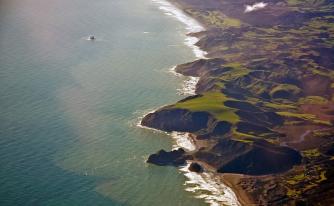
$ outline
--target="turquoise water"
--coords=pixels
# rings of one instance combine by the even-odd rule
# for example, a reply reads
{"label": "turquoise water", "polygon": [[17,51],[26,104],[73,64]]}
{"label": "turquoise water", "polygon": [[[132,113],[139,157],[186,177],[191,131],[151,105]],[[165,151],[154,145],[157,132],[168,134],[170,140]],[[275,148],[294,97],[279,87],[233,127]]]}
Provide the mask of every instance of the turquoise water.
{"label": "turquoise water", "polygon": [[[165,15],[149,0],[70,0],[2,0],[0,7],[0,164],[0,205],[31,205],[35,206],[88,205],[204,205],[203,201],[195,198],[191,193],[184,191],[184,176],[175,168],[149,165],[144,162],[148,155],[162,148],[171,149],[173,142],[168,136],[136,127],[139,117],[149,111],[167,103],[171,103],[181,98],[176,93],[176,89],[181,87],[182,79],[175,77],[167,72],[169,67],[194,59],[191,50],[183,44],[185,30],[183,25],[171,17]],[[97,37],[96,41],[85,40],[91,33]]]}

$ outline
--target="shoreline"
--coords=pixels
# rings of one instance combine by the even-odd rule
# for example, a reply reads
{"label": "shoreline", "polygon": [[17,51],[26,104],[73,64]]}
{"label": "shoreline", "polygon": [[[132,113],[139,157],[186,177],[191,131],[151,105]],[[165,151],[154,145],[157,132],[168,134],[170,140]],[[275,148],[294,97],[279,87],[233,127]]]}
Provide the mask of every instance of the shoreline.
{"label": "shoreline", "polygon": [[178,95],[187,96],[192,95],[196,95],[196,86],[199,81],[200,77],[186,76],[180,73],[177,73],[175,70],[177,66],[175,66],[170,69],[169,68],[169,72],[177,77],[182,77],[187,79],[183,81],[182,86],[182,87],[176,90],[178,91],[177,93]]}
{"label": "shoreline", "polygon": [[[212,1],[205,2],[199,1],[155,0],[163,5],[159,7],[166,15],[173,16],[185,24],[188,31],[195,31],[191,28],[194,24],[199,33],[188,33],[188,36],[198,37],[200,41],[185,42],[189,47],[198,49],[194,44],[205,50],[210,58],[200,59],[177,66],[176,70],[184,75],[200,77],[194,96],[186,97],[176,103],[159,109],[145,117],[142,121],[143,125],[167,131],[191,131],[193,134],[173,138],[193,138],[192,142],[198,150],[184,152],[184,158],[202,165],[204,173],[209,172],[215,176],[207,176],[205,181],[198,173],[191,174],[186,167],[183,169],[192,189],[186,189],[195,193],[196,198],[201,198],[212,205],[220,205],[219,196],[215,191],[225,191],[213,185],[223,185],[232,190],[236,200],[243,205],[271,204],[275,205],[319,202],[326,204],[333,202],[332,198],[333,190],[327,188],[334,181],[327,175],[333,173],[333,152],[334,139],[332,138],[334,119],[333,107],[334,97],[334,75],[330,72],[333,61],[333,42],[328,41],[333,37],[327,27],[315,27],[314,25],[330,25],[330,15],[327,11],[332,5],[328,2],[322,2],[318,5],[325,10],[320,10],[304,2],[278,4],[274,1],[268,1],[265,10],[254,12],[249,10],[257,5],[231,1],[222,2]],[[326,132],[307,132],[313,128],[325,129]],[[287,141],[301,140],[295,145],[285,145]],[[196,20],[207,28],[203,32],[197,24]],[[194,171],[202,170],[198,165],[193,165]],[[205,56],[200,54],[192,49],[196,57]],[[301,34],[310,35],[309,38],[300,38]],[[208,197],[206,191],[210,191],[214,196]],[[299,18],[302,16],[312,16],[312,18]],[[298,45],[294,43],[299,38]]]}
{"label": "shoreline", "polygon": [[165,0],[152,0],[153,3],[157,4],[159,9],[163,11],[165,15],[171,16],[175,18],[186,26],[185,28],[188,32],[185,36],[185,45],[186,45],[191,48],[196,58],[201,59],[201,58],[206,59],[205,54],[206,56],[207,52],[202,50],[197,46],[195,45],[198,41],[199,40],[197,37],[193,37],[188,35],[190,33],[195,33],[203,31],[205,31],[205,28],[196,20],[188,16],[180,9],[171,3]]}
{"label": "shoreline", "polygon": [[220,175],[220,181],[223,181],[227,186],[233,190],[235,194],[238,198],[238,200],[241,205],[245,205],[249,206],[252,205],[256,205],[252,199],[247,195],[245,191],[243,191],[240,187],[239,189],[237,185],[238,181],[245,175],[237,174],[228,173]]}
{"label": "shoreline", "polygon": [[[187,161],[187,165],[179,168],[179,169],[188,180],[183,184],[189,186],[184,189],[189,192],[196,193],[197,190],[202,192],[199,194],[195,194],[195,198],[203,199],[205,203],[207,203],[212,206],[217,206],[223,204],[227,204],[233,206],[238,206],[242,205],[238,198],[239,193],[235,191],[235,188],[226,183],[220,176],[220,175],[211,170],[207,166],[203,166],[206,171],[200,174],[199,173],[191,172],[188,168],[191,162],[192,161]],[[195,45],[199,39],[195,37],[187,36],[190,33],[200,32],[205,30],[203,26],[198,22],[185,14],[180,9],[169,2],[164,0],[152,0],[153,3],[160,5],[159,9],[163,11],[167,15],[172,16],[181,22],[186,25],[186,30],[190,32],[186,34],[185,45],[191,48],[194,54],[197,59],[206,59],[207,52],[203,51],[197,46]],[[138,127],[152,130],[156,132],[162,132],[170,136],[175,142],[172,147],[172,149],[182,148],[188,151],[194,151],[198,149],[194,138],[192,138],[190,133],[174,132],[170,133],[141,125],[142,118],[148,114],[156,111],[163,106],[162,106],[157,109],[144,114],[137,125]],[[176,76],[190,78],[184,81],[182,88],[178,90],[178,95],[195,95],[196,86],[200,78],[198,77],[185,76],[175,71],[176,66],[175,66],[168,70]],[[203,195],[203,191],[209,192]]]}
{"label": "shoreline", "polygon": [[[212,206],[224,205],[235,206],[242,206],[241,201],[239,201],[238,193],[234,192],[234,187],[232,187],[224,181],[221,177],[222,174],[216,173],[214,169],[209,165],[204,162],[200,161],[196,161],[188,160],[186,165],[181,167],[180,171],[184,173],[185,177],[188,179],[184,185],[189,186],[184,190],[195,193],[195,198],[204,199],[204,203],[205,202]],[[195,140],[196,136],[195,136],[190,133],[184,133],[183,136],[186,136],[193,145],[194,151],[198,150],[199,146],[199,142]],[[200,173],[193,172],[189,170],[189,165],[193,162],[197,162],[203,167],[204,171]],[[179,149],[181,147],[187,150],[183,145],[179,145]],[[200,194],[196,194],[196,192],[201,190]],[[203,195],[203,191],[209,192],[204,194]],[[179,135],[179,137],[183,137]]]}

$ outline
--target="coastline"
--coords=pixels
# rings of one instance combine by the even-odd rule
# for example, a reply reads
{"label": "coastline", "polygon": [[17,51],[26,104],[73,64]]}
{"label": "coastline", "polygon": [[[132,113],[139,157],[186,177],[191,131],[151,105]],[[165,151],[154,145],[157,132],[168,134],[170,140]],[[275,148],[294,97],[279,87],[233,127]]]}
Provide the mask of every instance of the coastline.
{"label": "coastline", "polygon": [[[274,205],[321,202],[325,204],[333,201],[332,196],[334,189],[324,191],[329,185],[333,185],[332,173],[334,164],[333,157],[334,146],[332,137],[334,120],[333,106],[334,98],[334,75],[331,70],[334,60],[333,55],[333,43],[329,41],[333,37],[327,27],[314,27],[314,25],[330,25],[329,16],[326,12],[332,5],[328,2],[320,2],[321,11],[305,2],[278,4],[269,0],[265,9],[254,12],[249,10],[250,5],[231,1],[222,2],[212,1],[205,2],[197,1],[168,0],[168,1],[155,1],[163,4],[160,8],[168,15],[176,18],[186,24],[188,31],[192,31],[184,16],[189,15],[207,28],[201,32],[187,34],[199,38],[198,42],[190,42],[208,52],[209,58],[197,60],[177,66],[175,70],[186,76],[200,77],[192,96],[187,97],[173,104],[159,109],[143,118],[142,125],[165,131],[191,132],[190,137],[197,150],[184,152],[182,165],[188,160],[201,164],[202,168],[194,163],[191,168],[197,171],[213,172],[214,176],[207,179],[213,180],[210,188],[206,187],[205,191],[210,190],[212,195],[217,188],[213,185],[222,183],[232,190],[236,200],[243,205],[269,204]],[[218,195],[209,198],[201,192],[198,198],[203,198],[212,205],[220,205]],[[192,186],[195,181],[199,186],[203,181],[196,178],[197,173],[189,177]],[[320,128],[327,132],[306,132],[315,128]],[[308,34],[311,30],[310,38],[300,38],[300,34]],[[196,57],[205,56],[194,51]],[[298,45],[294,44],[296,39],[300,39]],[[170,71],[180,77],[174,70]],[[182,10],[186,15],[180,14]],[[312,16],[312,18],[299,18]]]}
{"label": "coastline", "polygon": [[[245,201],[240,201],[239,199],[243,200],[245,197],[239,198],[240,193],[234,190],[237,189],[225,179],[220,177],[222,176],[214,172],[208,165],[202,164],[206,171],[202,173],[191,172],[188,168],[191,162],[192,161],[187,161],[187,165],[179,168],[180,170],[188,180],[183,184],[186,186],[185,190],[190,192],[195,193],[195,198],[204,199],[205,202],[212,206],[217,206],[223,204],[227,204],[233,206],[240,206]],[[196,44],[199,39],[195,37],[188,36],[189,33],[193,33],[204,31],[204,27],[198,22],[185,14],[180,9],[169,2],[164,0],[152,0],[153,3],[160,5],[159,9],[163,11],[166,15],[171,16],[186,25],[187,32],[184,44],[191,48],[197,60],[198,59],[208,59],[204,56],[208,53],[199,48]],[[162,132],[171,136],[171,137],[175,142],[172,149],[182,148],[190,152],[198,149],[198,145],[196,144],[196,140],[192,137],[190,133],[174,132],[170,133],[141,125],[141,119],[146,115],[154,112],[158,109],[149,112],[140,118],[140,120],[137,125],[138,127],[152,130],[156,132]],[[183,76],[189,78],[184,81],[182,88],[177,90],[179,95],[195,95],[196,86],[199,80],[199,77],[185,76],[175,71],[176,65],[169,70],[173,74],[180,77]],[[198,190],[201,194],[196,194]],[[164,107],[162,106],[158,108]]]}
{"label": "coastline", "polygon": [[195,33],[200,32],[205,30],[205,29],[199,22],[192,18],[188,16],[176,6],[165,0],[152,0],[153,3],[157,4],[159,9],[163,11],[166,15],[171,16],[175,18],[186,26],[185,28],[189,32],[186,34],[185,42],[184,42],[188,47],[192,48],[192,50],[196,58],[201,59],[201,58],[205,59],[206,57],[204,56],[208,53],[199,48],[199,47],[195,45],[199,39],[195,37],[190,36],[186,35],[190,33]]}
{"label": "coastline", "polygon": [[[225,179],[222,179],[222,175],[215,172],[215,170],[204,162],[200,161],[195,161],[203,167],[204,172],[200,173],[192,172],[188,169],[192,161],[187,161],[187,165],[180,168],[180,171],[184,173],[188,180],[184,183],[187,186],[186,191],[195,193],[198,191],[204,191],[209,192],[208,194],[202,193],[194,197],[204,199],[205,202],[212,206],[224,205],[235,206],[239,206],[243,205],[239,200],[238,193],[234,191],[234,187],[230,184],[226,184]],[[196,142],[195,137],[188,133],[188,139],[192,139],[188,142],[192,142],[194,144],[193,147],[197,149],[193,150],[194,151],[199,148],[198,142]],[[186,148],[182,145],[179,145],[179,147]]]}
{"label": "coastline", "polygon": [[240,174],[223,174],[221,175],[220,176],[220,181],[224,182],[228,187],[232,189],[237,197],[240,204],[243,205],[251,206],[252,205],[256,205],[256,203],[251,198],[238,184],[239,180],[244,176]]}
{"label": "coastline", "polygon": [[198,77],[189,76],[185,76],[182,74],[175,72],[176,66],[175,66],[170,69],[169,70],[170,73],[178,77],[186,77],[186,80],[184,80],[181,88],[177,89],[177,94],[182,95],[187,95],[185,96],[194,95],[196,94],[196,86],[199,81],[200,78]]}

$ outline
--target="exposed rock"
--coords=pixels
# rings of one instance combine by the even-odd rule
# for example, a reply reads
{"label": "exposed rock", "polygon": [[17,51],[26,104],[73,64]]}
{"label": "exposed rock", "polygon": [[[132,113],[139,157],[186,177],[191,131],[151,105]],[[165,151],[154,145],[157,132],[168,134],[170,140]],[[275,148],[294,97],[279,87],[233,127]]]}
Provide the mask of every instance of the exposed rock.
{"label": "exposed rock", "polygon": [[205,162],[216,168],[218,172],[225,173],[235,173],[253,175],[263,175],[283,172],[289,170],[295,165],[300,164],[302,158],[299,152],[287,147],[284,147],[272,144],[262,140],[258,140],[249,142],[244,142],[228,139],[222,139],[211,150],[199,150],[194,155],[195,159]]}
{"label": "exposed rock", "polygon": [[207,139],[218,136],[223,136],[231,131],[232,124],[226,121],[220,121],[218,122],[217,122],[212,131],[204,134],[200,135],[197,136],[198,139]]}
{"label": "exposed rock", "polygon": [[191,163],[188,169],[193,172],[199,173],[203,172],[203,169],[201,165],[195,162],[194,162],[192,163]]}
{"label": "exposed rock", "polygon": [[142,125],[161,130],[169,132],[173,131],[186,132],[194,132],[206,128],[208,121],[212,118],[209,113],[205,112],[191,112],[185,109],[163,108],[155,112],[147,115],[143,118],[141,123]]}
{"label": "exposed rock", "polygon": [[177,72],[187,76],[201,76],[206,73],[212,71],[213,71],[217,72],[217,68],[220,68],[221,66],[225,61],[222,59],[217,58],[215,59],[203,59],[197,60],[193,62],[182,64],[177,66],[175,70]]}
{"label": "exposed rock", "polygon": [[284,123],[284,119],[281,116],[274,112],[268,112],[256,113],[245,111],[238,110],[236,113],[241,119],[247,122],[251,122],[253,124],[259,125],[267,127],[275,126],[279,126],[283,124]]}
{"label": "exposed rock", "polygon": [[226,121],[221,121],[217,123],[213,131],[212,130],[212,135],[223,135],[227,133],[231,130],[232,124]]}
{"label": "exposed rock", "polygon": [[267,133],[272,132],[271,130],[265,127],[253,124],[246,122],[238,122],[237,125],[237,131],[244,133],[252,132],[261,133]]}
{"label": "exposed rock", "polygon": [[161,150],[155,154],[150,155],[147,161],[147,163],[150,163],[155,164],[161,166],[169,165],[176,166],[180,166],[186,164],[187,155],[186,157],[185,152],[182,148],[179,148],[179,149],[168,152],[164,151],[166,150]]}
{"label": "exposed rock", "polygon": [[[333,202],[334,162],[333,132],[322,129],[332,127],[334,122],[334,110],[321,103],[318,99],[323,98],[333,106],[334,81],[333,70],[333,34],[332,30],[333,18],[332,1],[297,1],[267,0],[265,9],[245,13],[245,6],[251,6],[256,2],[241,0],[226,0],[222,1],[212,0],[170,0],[187,14],[197,20],[205,27],[205,31],[191,34],[200,40],[195,44],[207,52],[206,58],[177,66],[175,70],[183,75],[200,77],[196,87],[196,95],[183,99],[182,107],[177,107],[177,104],[163,108],[152,114],[147,115],[143,120],[143,125],[166,131],[175,131],[190,132],[197,136],[195,140],[199,149],[185,159],[192,157],[197,161],[205,163],[215,168],[218,172],[248,174],[247,178],[251,183],[243,185],[243,189],[255,200],[254,205],[311,205],[316,204],[329,205]],[[283,146],[287,140],[294,140],[305,123],[320,129],[313,130],[304,141],[293,145],[294,149]],[[226,98],[214,100],[205,98],[207,94],[221,92]],[[283,126],[287,126],[296,132],[286,130]],[[206,101],[195,101],[198,97]],[[303,154],[303,162],[299,152],[295,148]],[[303,101],[307,97],[311,102]]]}
{"label": "exposed rock", "polygon": [[300,164],[302,158],[299,152],[288,147],[284,147],[272,144],[265,141],[255,141],[252,143],[245,143],[232,140],[225,140],[217,144],[214,150],[224,156],[224,160],[220,166],[217,171],[223,173],[238,173],[252,175],[261,175],[284,172],[290,169],[295,165]]}

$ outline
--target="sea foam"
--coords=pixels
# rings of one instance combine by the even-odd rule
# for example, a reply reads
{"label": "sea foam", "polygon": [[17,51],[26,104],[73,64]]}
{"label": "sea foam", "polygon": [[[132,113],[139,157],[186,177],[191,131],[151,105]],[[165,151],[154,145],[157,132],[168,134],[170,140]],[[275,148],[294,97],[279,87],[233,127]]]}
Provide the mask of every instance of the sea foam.
{"label": "sea foam", "polygon": [[[190,162],[187,162],[187,166],[181,167],[180,171],[184,174],[187,179],[184,185],[186,186],[186,191],[194,193],[196,198],[204,199],[206,203],[210,204],[212,206],[224,205],[235,206],[240,206],[236,196],[232,189],[223,184],[219,183],[215,180],[215,175],[211,172],[206,171],[202,173],[191,172],[188,168],[189,168]],[[191,137],[189,133],[176,132],[172,132],[171,135],[175,142],[173,149],[183,148],[187,151],[194,151],[196,148]]]}
{"label": "sea foam", "polygon": [[[233,206],[241,206],[235,194],[232,189],[221,183],[215,180],[215,174],[211,172],[207,171],[200,173],[191,172],[188,168],[189,168],[190,162],[187,162],[186,166],[180,168],[180,171],[186,176],[187,180],[184,184],[186,187],[185,191],[191,192],[195,194],[195,198],[204,199],[204,201],[212,206],[226,205]],[[142,128],[151,130],[154,132],[163,133],[170,136],[174,141],[172,148],[174,150],[180,148],[182,148],[189,152],[197,150],[196,147],[189,133],[179,132],[174,132],[168,133],[160,130],[147,127],[140,125],[141,119],[146,115],[141,115],[137,121],[137,126]],[[145,112],[142,111],[141,114],[148,114],[147,111]],[[154,112],[156,110],[152,110],[148,113]]]}
{"label": "sea foam", "polygon": [[204,172],[199,174],[195,172],[192,172],[188,170],[190,163],[186,166],[180,169],[184,174],[188,180],[183,184],[187,187],[186,191],[192,192],[196,194],[196,198],[204,199],[206,203],[210,204],[212,206],[224,205],[235,206],[240,206],[236,196],[232,189],[228,187],[223,184],[218,183],[215,179],[215,174],[208,172]]}
{"label": "sea foam", "polygon": [[196,86],[199,80],[199,78],[197,77],[188,77],[188,79],[184,81],[181,89],[176,89],[178,90],[178,94],[181,95],[194,95],[196,94],[195,91]]}
{"label": "sea foam", "polygon": [[[232,189],[223,184],[218,184],[213,173],[206,171],[200,174],[190,171],[189,169],[190,162],[187,162],[186,166],[180,168],[180,171],[184,174],[187,179],[185,183],[186,191],[195,193],[196,198],[204,199],[206,203],[210,204],[212,206],[225,205],[238,206],[240,205],[235,194]],[[159,8],[164,11],[166,15],[173,16],[186,25],[187,31],[192,33],[204,31],[204,28],[195,20],[186,15],[179,9],[167,1],[163,0],[151,0],[160,5]],[[189,133],[173,132],[169,133],[174,141],[173,149],[182,148],[188,151],[193,151],[197,149]],[[196,85],[199,81],[199,77],[189,77],[184,83],[182,89],[178,90],[181,94],[194,95]],[[198,58],[205,58],[206,52],[201,50],[198,46],[194,45],[198,42],[198,38],[188,36],[185,40],[185,44],[193,49],[194,54]],[[177,76],[184,76],[175,71],[175,66],[169,71]],[[137,126],[143,127],[139,122]],[[155,131],[160,131],[158,130],[152,129]]]}
{"label": "sea foam", "polygon": [[[186,15],[183,11],[173,5],[167,1],[163,0],[152,0],[153,2],[158,4],[160,9],[167,15],[174,17],[181,22],[186,25],[186,30],[190,33],[194,33],[202,31],[204,31],[204,27],[203,27],[195,20]],[[198,38],[189,36],[188,35],[185,39],[185,44],[191,48],[197,58],[207,58],[204,56],[208,53],[199,48],[199,47],[195,45],[198,41]]]}
{"label": "sea foam", "polygon": [[168,71],[172,74],[178,77],[184,77],[185,79],[182,84],[181,88],[177,89],[177,94],[182,95],[195,95],[196,93],[196,86],[200,78],[199,77],[185,76],[181,75],[183,74],[178,73],[175,71],[176,67],[173,67],[168,70]]}
{"label": "sea foam", "polygon": [[188,151],[194,151],[196,148],[191,137],[189,135],[191,134],[187,133],[177,132],[173,132],[170,134],[173,139],[174,139],[175,143],[173,146],[173,149],[177,149],[181,147],[182,148]]}

